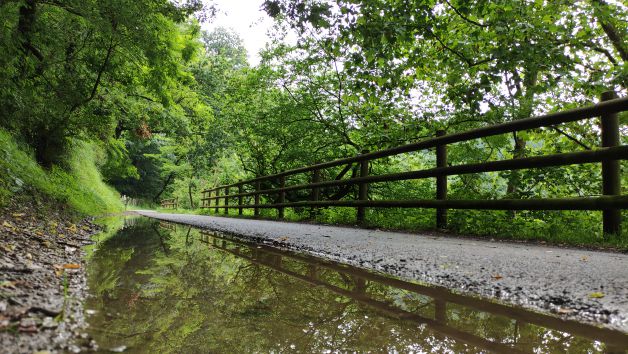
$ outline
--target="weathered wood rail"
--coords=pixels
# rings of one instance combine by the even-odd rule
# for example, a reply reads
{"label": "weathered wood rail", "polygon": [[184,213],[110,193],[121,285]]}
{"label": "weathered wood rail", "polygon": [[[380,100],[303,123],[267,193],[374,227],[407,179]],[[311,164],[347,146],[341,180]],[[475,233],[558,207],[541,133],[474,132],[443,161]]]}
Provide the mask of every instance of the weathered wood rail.
{"label": "weathered wood rail", "polygon": [[[620,145],[619,112],[628,111],[628,97],[618,98],[614,92],[605,92],[599,104],[489,126],[451,134],[439,130],[434,138],[375,152],[365,152],[360,155],[317,164],[203,190],[201,200],[201,207],[214,209],[217,214],[221,208],[227,214],[229,209],[237,209],[241,216],[244,208],[252,208],[257,217],[261,208],[277,208],[279,218],[283,218],[285,207],[357,207],[357,222],[365,222],[365,208],[436,208],[436,226],[444,229],[447,224],[447,209],[539,210],[603,210],[603,234],[620,234],[621,210],[628,209],[628,196],[621,194],[620,160],[628,160],[628,146]],[[447,200],[447,176],[476,173],[570,165],[585,163],[602,163],[602,195],[576,198],[508,199],[484,200]],[[601,129],[601,147],[594,150],[582,151],[451,166],[447,165],[447,145],[491,136],[557,125],[599,117]],[[415,200],[368,200],[368,187],[370,183],[420,179],[436,178],[436,198]],[[380,175],[369,175],[369,162],[377,159],[432,148],[436,150],[436,168]],[[320,200],[320,190],[325,187],[358,185],[357,200]],[[358,178],[321,181],[321,169],[360,163]],[[310,189],[310,201],[285,202],[286,192]],[[311,174],[310,183],[286,186],[286,177],[307,173]],[[279,188],[260,189],[261,181],[273,181]],[[276,202],[260,203],[261,195],[276,196]],[[253,197],[253,204],[244,204],[244,197]],[[253,188],[245,192],[245,185]],[[237,187],[237,194],[229,193]],[[237,200],[237,204],[230,204],[230,200]]]}
{"label": "weathered wood rail", "polygon": [[174,198],[166,199],[161,200],[160,204],[162,208],[168,208],[177,209],[178,207],[178,197]]}

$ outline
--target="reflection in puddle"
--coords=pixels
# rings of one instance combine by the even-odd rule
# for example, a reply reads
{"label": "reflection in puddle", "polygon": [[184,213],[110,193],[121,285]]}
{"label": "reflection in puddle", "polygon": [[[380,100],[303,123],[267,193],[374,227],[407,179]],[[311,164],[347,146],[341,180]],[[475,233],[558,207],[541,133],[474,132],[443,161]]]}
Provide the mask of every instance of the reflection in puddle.
{"label": "reflection in puddle", "polygon": [[168,223],[137,218],[132,224],[98,244],[90,262],[89,285],[93,296],[85,308],[97,311],[90,318],[90,332],[102,349],[126,346],[128,352],[192,353],[199,352],[304,352],[346,351],[411,352],[515,352],[624,353],[628,336],[621,333],[450,293],[444,289],[410,283],[335,263],[235,240],[226,235]]}

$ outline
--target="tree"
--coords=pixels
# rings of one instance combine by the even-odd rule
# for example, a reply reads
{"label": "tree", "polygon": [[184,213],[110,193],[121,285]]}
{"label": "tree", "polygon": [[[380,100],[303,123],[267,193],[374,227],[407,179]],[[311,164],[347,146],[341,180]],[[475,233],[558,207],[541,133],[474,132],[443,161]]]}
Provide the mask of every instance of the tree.
{"label": "tree", "polygon": [[186,39],[198,32],[197,26],[181,26],[191,14],[201,10],[202,4],[195,0],[178,5],[169,1],[131,1],[121,0],[80,2],[28,0],[24,2],[6,1],[0,3],[0,17],[4,25],[0,33],[0,79],[3,84],[0,90],[0,113],[4,118],[1,124],[7,128],[17,131],[35,148],[38,160],[46,165],[57,162],[70,137],[105,140],[124,129],[136,129],[148,123],[138,115],[144,108],[175,112],[181,99],[177,94],[190,78],[182,70],[182,63],[191,59],[195,49],[188,46],[195,43]]}

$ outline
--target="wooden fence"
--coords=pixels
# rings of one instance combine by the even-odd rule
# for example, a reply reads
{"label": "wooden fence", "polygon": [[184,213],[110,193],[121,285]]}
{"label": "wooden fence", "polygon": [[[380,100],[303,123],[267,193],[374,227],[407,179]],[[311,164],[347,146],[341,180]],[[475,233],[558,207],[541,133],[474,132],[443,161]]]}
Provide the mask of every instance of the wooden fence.
{"label": "wooden fence", "polygon": [[168,208],[177,209],[178,207],[178,197],[174,198],[166,199],[162,199],[160,203],[162,208]]}
{"label": "wooden fence", "polygon": [[[375,152],[365,152],[357,156],[322,163],[247,180],[202,191],[201,207],[221,209],[227,214],[229,209],[238,209],[240,216],[245,208],[252,208],[257,217],[261,208],[277,208],[279,218],[283,218],[285,207],[357,207],[357,220],[360,224],[365,220],[365,208],[436,208],[436,226],[444,229],[447,224],[447,209],[539,210],[603,210],[603,230],[605,234],[620,234],[621,209],[628,209],[628,196],[621,195],[620,160],[628,160],[628,146],[620,145],[619,112],[628,111],[628,97],[618,98],[614,92],[607,92],[602,95],[601,102],[595,105],[529,118],[451,134],[439,131],[434,138]],[[570,165],[586,163],[602,163],[602,196],[570,198],[471,200],[447,200],[447,176],[454,175]],[[538,156],[451,166],[447,165],[447,145],[460,142],[502,134],[557,125],[596,117],[600,119],[602,147],[594,150]],[[415,200],[368,200],[368,187],[370,183],[421,179],[436,178],[436,198]],[[380,175],[369,175],[369,162],[377,159],[432,148],[436,149],[436,168]],[[360,174],[357,178],[321,181],[321,170],[338,166],[351,165],[358,162]],[[357,200],[321,200],[321,188],[358,185]],[[286,192],[310,189],[310,201],[286,202]],[[309,173],[311,182],[286,186],[286,177]],[[280,187],[268,189],[260,189],[261,181],[271,181]],[[276,196],[276,201],[271,203],[260,203],[261,195]],[[244,197],[253,197],[253,204],[244,204]],[[231,194],[231,189],[237,189],[237,193]]]}

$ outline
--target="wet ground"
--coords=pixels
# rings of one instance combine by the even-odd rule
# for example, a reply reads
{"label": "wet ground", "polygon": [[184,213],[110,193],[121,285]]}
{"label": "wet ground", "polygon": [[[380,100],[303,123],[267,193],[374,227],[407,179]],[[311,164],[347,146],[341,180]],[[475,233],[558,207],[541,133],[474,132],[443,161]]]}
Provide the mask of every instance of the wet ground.
{"label": "wet ground", "polygon": [[555,314],[564,318],[593,323],[628,332],[628,254],[553,247],[522,243],[497,242],[486,240],[413,234],[311,224],[192,215],[139,212],[149,217],[206,228],[237,235],[242,239],[279,246],[367,269],[373,269],[404,278],[442,286],[462,293],[496,299],[531,309]]}
{"label": "wet ground", "polygon": [[334,262],[245,241],[241,237],[143,218],[126,218],[124,228],[114,235],[98,237],[88,259],[88,281],[91,295],[85,305],[89,332],[103,352],[156,353],[323,352],[427,352],[450,353],[506,352],[567,353],[624,353],[628,347],[628,334],[533,312],[451,292],[446,289],[401,280]]}
{"label": "wet ground", "polygon": [[[99,227],[86,220],[80,221],[74,220],[63,210],[46,210],[33,202],[14,203],[0,210],[0,353],[35,353],[74,352],[90,348],[89,341],[81,330],[84,325],[83,308],[82,304],[86,294],[85,266],[82,247],[91,242],[90,236],[99,231]],[[80,345],[74,340],[81,340]]]}

